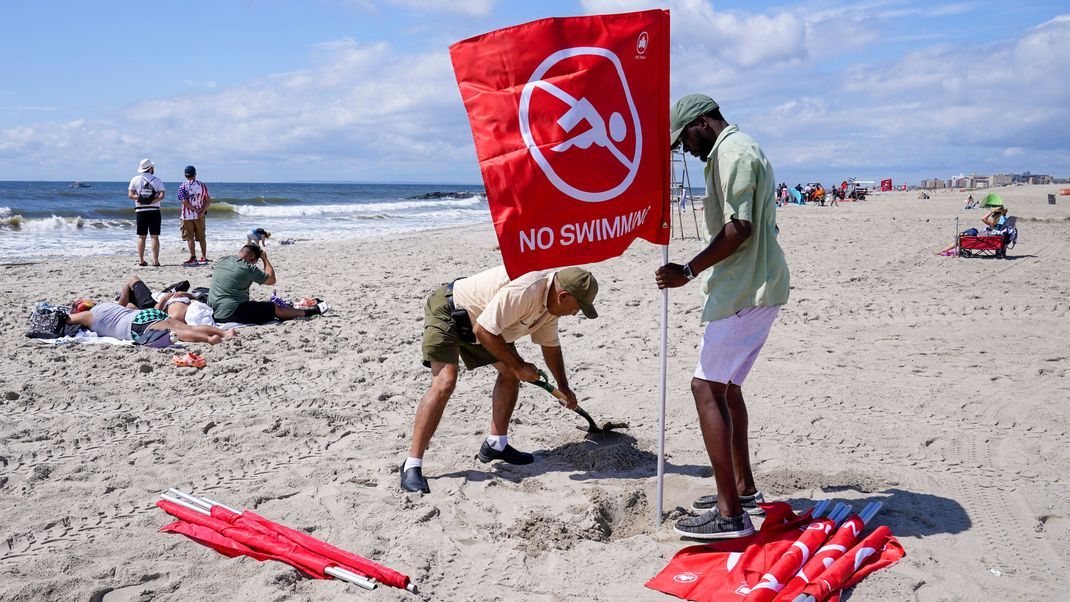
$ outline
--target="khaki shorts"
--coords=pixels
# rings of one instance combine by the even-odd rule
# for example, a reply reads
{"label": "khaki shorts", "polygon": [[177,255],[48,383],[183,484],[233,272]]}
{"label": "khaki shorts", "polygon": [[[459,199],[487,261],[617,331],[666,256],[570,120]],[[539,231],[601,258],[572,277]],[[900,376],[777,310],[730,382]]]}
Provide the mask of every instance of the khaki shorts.
{"label": "khaki shorts", "polygon": [[205,220],[203,216],[194,220],[182,220],[180,223],[181,239],[185,241],[194,240],[200,242],[206,242],[205,225]]}
{"label": "khaki shorts", "polygon": [[[425,305],[425,324],[422,345],[422,359],[425,366],[430,367],[432,361],[456,365],[463,359],[465,367],[469,370],[497,363],[501,361],[481,345],[464,342],[458,337],[454,321],[450,315],[449,307],[446,296],[447,290],[445,285],[432,292]],[[514,345],[509,345],[515,349]]]}

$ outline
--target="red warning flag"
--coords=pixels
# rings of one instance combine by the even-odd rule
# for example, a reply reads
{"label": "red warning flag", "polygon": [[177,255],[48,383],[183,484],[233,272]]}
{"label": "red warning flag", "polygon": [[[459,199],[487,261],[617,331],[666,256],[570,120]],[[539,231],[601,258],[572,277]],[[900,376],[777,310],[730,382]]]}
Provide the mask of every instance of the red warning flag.
{"label": "red warning flag", "polygon": [[512,278],[533,270],[605,260],[622,254],[637,237],[663,245],[669,240],[669,133],[668,129],[669,15],[664,9],[622,14],[544,19],[488,33],[454,44],[449,51],[468,116],[505,267]]}

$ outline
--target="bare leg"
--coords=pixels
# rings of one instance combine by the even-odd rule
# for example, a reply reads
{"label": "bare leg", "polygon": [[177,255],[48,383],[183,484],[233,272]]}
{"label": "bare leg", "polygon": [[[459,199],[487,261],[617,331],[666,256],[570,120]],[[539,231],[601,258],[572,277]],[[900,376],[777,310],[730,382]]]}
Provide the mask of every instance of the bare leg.
{"label": "bare leg", "polygon": [[752,495],[757,491],[754,481],[749,454],[748,413],[740,386],[730,383],[727,388],[726,396],[732,424],[732,434],[733,464],[737,488],[739,495]]}
{"label": "bare leg", "polygon": [[275,314],[276,318],[282,321],[298,318],[308,317],[309,315],[308,310],[298,309],[276,305],[275,310]]}
{"label": "bare leg", "polygon": [[195,242],[193,238],[190,238],[187,242],[188,249],[189,251],[189,255],[190,259],[196,259],[195,250]]}
{"label": "bare leg", "polygon": [[422,458],[427,447],[439,424],[448,401],[456,385],[458,365],[439,362],[431,362],[432,380],[431,386],[419,403],[416,413],[409,456],[415,458]]}
{"label": "bare leg", "polygon": [[[206,238],[199,240],[201,254],[201,258],[206,260],[207,256],[206,247],[207,247]],[[191,245],[191,257],[192,255],[192,243]]]}
{"label": "bare leg", "polygon": [[159,252],[160,248],[159,237],[158,235],[151,235],[152,243],[153,265],[159,265]]}
{"label": "bare leg", "polygon": [[117,304],[129,307],[133,309],[138,309],[136,305],[132,305],[131,298],[132,300],[132,286],[141,281],[139,277],[135,276],[130,276],[123,284],[120,290],[120,295]]}
{"label": "bare leg", "polygon": [[717,504],[720,515],[728,517],[738,516],[743,513],[737,489],[732,456],[732,421],[728,408],[725,384],[692,378],[692,389],[704,441],[714,474],[717,490]]}
{"label": "bare leg", "polygon": [[508,425],[518,399],[518,394],[520,382],[513,371],[500,362],[493,365],[499,373],[493,389],[492,398],[493,405],[490,435],[500,436],[508,434]]}
{"label": "bare leg", "polygon": [[140,235],[138,236],[137,249],[139,265],[145,263],[144,256],[146,240],[146,236]]}
{"label": "bare leg", "polygon": [[149,329],[156,330],[161,330],[170,329],[182,342],[189,342],[208,343],[214,345],[222,342],[222,335],[223,331],[217,328],[205,326],[199,326],[193,327],[172,318],[167,318],[149,326]]}

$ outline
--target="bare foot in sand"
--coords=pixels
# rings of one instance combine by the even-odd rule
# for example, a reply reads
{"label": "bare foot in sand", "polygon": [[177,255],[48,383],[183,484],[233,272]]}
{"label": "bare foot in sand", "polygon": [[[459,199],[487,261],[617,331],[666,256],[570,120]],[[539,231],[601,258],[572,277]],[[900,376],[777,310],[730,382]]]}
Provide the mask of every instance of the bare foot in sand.
{"label": "bare foot in sand", "polygon": [[231,328],[231,329],[226,330],[224,333],[223,338],[231,338],[235,337],[239,334],[238,333],[236,329]]}
{"label": "bare foot in sand", "polygon": [[216,345],[222,342],[223,338],[218,335],[209,335],[208,342],[212,345]]}

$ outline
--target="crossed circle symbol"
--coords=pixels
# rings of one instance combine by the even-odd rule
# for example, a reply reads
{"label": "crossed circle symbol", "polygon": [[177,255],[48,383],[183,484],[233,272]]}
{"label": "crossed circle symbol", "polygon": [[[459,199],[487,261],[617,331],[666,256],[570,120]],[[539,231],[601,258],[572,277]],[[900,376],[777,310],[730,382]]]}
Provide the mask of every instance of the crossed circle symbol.
{"label": "crossed circle symbol", "polygon": [[[642,152],[642,133],[638,113],[622,66],[617,56],[607,49],[596,47],[575,47],[557,51],[547,57],[535,70],[522,90],[519,112],[519,124],[522,137],[529,151],[536,163],[558,191],[583,202],[603,202],[617,197],[629,187],[637,174]],[[628,173],[622,181],[610,189],[601,191],[586,191],[570,184],[558,175],[536,143],[530,131],[529,112],[531,97],[535,88],[542,89],[573,107],[587,101],[583,99],[578,100],[543,79],[548,70],[563,60],[579,56],[598,56],[609,60],[614,66],[623,88],[632,121],[635,127],[635,151],[630,160],[620,152],[613,143],[622,141],[628,131],[623,117],[617,112],[610,117],[608,130],[605,134],[604,146],[628,169]]]}

